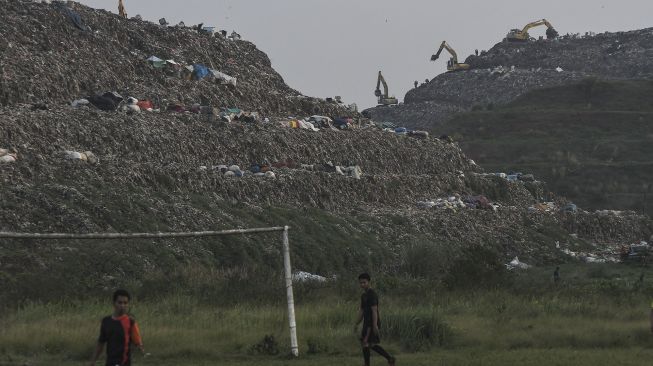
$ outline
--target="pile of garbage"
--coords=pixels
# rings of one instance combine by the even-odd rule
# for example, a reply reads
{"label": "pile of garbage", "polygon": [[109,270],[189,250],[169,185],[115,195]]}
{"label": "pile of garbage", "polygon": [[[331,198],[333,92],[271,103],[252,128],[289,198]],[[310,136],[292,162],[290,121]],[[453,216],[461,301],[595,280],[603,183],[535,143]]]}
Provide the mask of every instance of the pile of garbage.
{"label": "pile of garbage", "polygon": [[[262,168],[258,165],[254,165],[249,169],[244,171],[237,165],[233,165],[229,166],[225,165],[217,165],[211,166],[210,170],[218,173],[227,178],[232,177],[240,178],[246,176],[263,177],[272,179],[276,179],[276,175],[269,166],[265,166]],[[209,167],[205,166],[200,166],[198,171],[208,171]]]}
{"label": "pile of garbage", "polygon": [[472,196],[466,196],[454,195],[446,198],[439,198],[433,201],[420,201],[416,203],[419,208],[424,208],[428,209],[432,208],[452,210],[463,209],[479,209],[497,211],[501,205],[492,202],[486,197],[482,195]]}
{"label": "pile of garbage", "polygon": [[446,122],[455,114],[472,110],[475,107],[485,107],[489,105],[499,105],[509,103],[521,95],[536,88],[566,84],[581,80],[589,76],[581,72],[559,72],[555,70],[537,69],[500,69],[504,72],[498,72],[496,68],[488,68],[456,73],[447,73],[439,75],[426,84],[410,91],[406,94],[403,105],[389,107],[381,106],[365,110],[363,114],[377,121],[391,121],[409,128],[430,130],[437,129],[438,123]]}
{"label": "pile of garbage", "polygon": [[406,135],[411,137],[420,138],[427,138],[429,137],[429,133],[427,131],[415,130],[403,127],[399,127],[395,128],[384,128],[383,131],[397,134],[398,135]]}
{"label": "pile of garbage", "polygon": [[570,257],[578,260],[585,263],[617,263],[621,261],[618,255],[610,251],[600,251],[594,252],[582,251],[576,252],[566,248],[561,250],[561,252]]}
{"label": "pile of garbage", "polygon": [[[358,262],[332,264],[329,258],[307,258],[301,249],[325,244],[321,233],[332,231],[352,239],[341,251],[358,261],[367,249],[357,238],[371,237],[390,266],[406,242],[419,241],[451,244],[457,254],[463,246],[494,245],[533,263],[544,243],[562,230],[601,241],[630,240],[651,233],[650,221],[631,215],[601,215],[580,210],[552,215],[529,215],[525,209],[538,200],[526,184],[514,184],[506,177],[487,175],[449,138],[406,138],[410,131],[375,127],[356,128],[359,121],[340,104],[305,97],[288,87],[270,65],[267,57],[247,41],[214,36],[185,26],[170,27],[134,19],[125,20],[107,12],[96,11],[74,3],[69,5],[0,0],[4,13],[0,14],[0,49],[4,58],[0,79],[0,140],[5,158],[12,161],[0,168],[0,231],[37,232],[131,232],[140,230],[195,231],[255,223],[277,225],[299,219],[307,235],[292,251],[304,269],[317,272],[322,265],[350,270]],[[0,277],[2,287],[23,275],[32,280],[62,265],[50,246],[14,252],[11,241],[1,241],[0,249],[22,264],[8,269],[6,261],[0,261],[0,271],[17,277]],[[175,75],[177,68],[169,59],[180,65],[205,65],[238,79],[237,84],[191,80]],[[220,249],[164,241],[169,251],[183,263],[206,263],[206,254]],[[130,246],[129,258],[134,258],[132,279],[163,264],[160,257],[139,246]],[[461,210],[415,208],[416,197],[446,197],[423,205]],[[263,120],[263,123],[208,123],[194,114],[225,122]],[[167,63],[161,68],[146,61],[153,54]],[[94,280],[99,276],[97,266],[84,267]]]}
{"label": "pile of garbage", "polygon": [[533,174],[524,174],[520,172],[511,172],[507,173],[501,172],[494,173],[484,173],[480,174],[485,176],[492,175],[499,177],[508,181],[509,182],[537,182]]}
{"label": "pile of garbage", "polygon": [[421,201],[417,202],[417,207],[424,208],[428,209],[433,208],[454,210],[459,209],[467,208],[466,204],[463,201],[460,197],[456,196],[452,196],[447,198],[439,198],[434,201]]}
{"label": "pile of garbage", "polygon": [[265,115],[313,114],[346,115],[350,113],[344,105],[302,95],[288,86],[272,67],[269,57],[248,41],[213,35],[182,24],[174,26],[149,22],[138,18],[125,19],[107,11],[93,9],[75,2],[45,2],[0,0],[0,35],[0,53],[4,57],[0,74],[0,106],[23,104],[52,106],[65,104],[104,90],[114,91],[124,96],[143,96],[152,101],[166,100],[184,105],[202,104],[219,107],[236,106]]}
{"label": "pile of garbage", "polygon": [[306,283],[311,282],[324,283],[330,280],[326,277],[311,273],[303,271],[298,271],[293,274],[292,278],[293,282]]}
{"label": "pile of garbage", "polygon": [[8,149],[0,148],[0,163],[15,163],[18,157],[17,153],[13,152],[12,152]]}
{"label": "pile of garbage", "polygon": [[[115,91],[108,91],[72,101],[71,106],[76,109],[80,109],[94,107],[102,111],[134,113],[148,112],[157,113],[165,112],[174,113],[188,113],[199,114],[206,117],[206,121],[211,122],[221,121],[229,123],[233,122],[254,123],[271,123],[271,118],[261,116],[259,112],[243,110],[237,107],[227,107],[217,108],[210,105],[202,105],[198,103],[187,105],[177,102],[171,102],[167,100],[153,102],[149,99],[140,100],[131,96],[125,98],[119,93]],[[334,119],[324,116],[314,115],[303,119],[292,118],[286,119],[282,118],[276,119],[276,125],[288,128],[298,128],[316,132],[322,130],[344,130],[361,127],[361,119],[348,116],[340,117]],[[428,133],[420,131],[409,131],[410,136],[428,137]]]}
{"label": "pile of garbage", "polygon": [[554,213],[558,211],[558,207],[556,203],[554,202],[540,202],[529,207],[527,211],[534,213]]}
{"label": "pile of garbage", "polygon": [[622,78],[651,78],[653,74],[653,64],[648,57],[653,49],[653,28],[615,33],[607,32],[596,34],[588,34],[584,36],[567,34],[552,40],[541,40],[518,44],[517,43],[501,42],[479,56],[472,55],[465,61],[474,69],[491,68],[502,65],[513,65],[518,68],[527,69],[533,68],[554,69],[559,68],[565,70],[588,73],[605,77]]}
{"label": "pile of garbage", "polygon": [[514,257],[514,259],[507,264],[505,265],[507,269],[511,271],[514,270],[526,270],[532,267],[532,266],[520,261],[518,257]]}
{"label": "pile of garbage", "polygon": [[405,97],[405,105],[427,102],[443,103],[452,103],[470,110],[474,106],[485,106],[491,103],[495,105],[508,103],[524,93],[533,89],[571,83],[587,76],[581,72],[559,72],[554,69],[532,69],[494,67],[485,69],[476,69],[459,73],[448,73],[439,75],[423,86],[409,91]]}
{"label": "pile of garbage", "polygon": [[357,165],[345,166],[335,165],[331,161],[321,164],[301,164],[301,169],[309,171],[319,171],[329,173],[336,173],[336,174],[353,178],[359,180],[361,179],[363,172],[361,167]]}
{"label": "pile of garbage", "polygon": [[357,128],[361,127],[360,119],[355,119],[348,116],[332,118],[326,116],[316,115],[300,119],[291,116],[287,119],[282,119],[277,123],[282,127],[299,129],[303,129],[315,132],[322,130],[347,130],[355,127]]}
{"label": "pile of garbage", "polygon": [[71,161],[77,161],[84,162],[90,164],[95,164],[99,163],[99,159],[97,157],[93,152],[89,151],[81,152],[67,150],[62,153],[63,159]]}
{"label": "pile of garbage", "polygon": [[631,213],[630,211],[616,210],[598,210],[596,211],[595,211],[597,215],[602,216],[618,216],[616,217],[626,216],[630,214]]}
{"label": "pile of garbage", "polygon": [[597,243],[626,243],[650,236],[653,231],[651,220],[648,216],[632,211],[625,211],[621,216],[613,215],[601,215],[596,213],[578,209],[572,212],[568,203],[560,212],[558,216],[559,223],[567,231],[587,240]]}
{"label": "pile of garbage", "polygon": [[227,165],[224,164],[211,166],[203,165],[199,167],[198,171],[212,171],[217,172],[226,177],[235,177],[239,178],[248,176],[263,177],[275,179],[281,169],[298,170],[316,172],[333,173],[358,180],[360,180],[363,173],[360,166],[343,166],[335,165],[331,162],[320,164],[298,164],[290,160],[276,162],[271,164],[267,162],[260,163],[252,163],[248,169],[242,170],[237,164]]}
{"label": "pile of garbage", "polygon": [[171,59],[165,60],[159,58],[155,56],[150,56],[146,61],[153,67],[157,69],[161,69],[167,73],[182,79],[199,81],[203,80],[207,80],[226,85],[237,86],[237,78],[228,75],[218,70],[212,69],[207,66],[202,64],[186,65],[181,64]]}

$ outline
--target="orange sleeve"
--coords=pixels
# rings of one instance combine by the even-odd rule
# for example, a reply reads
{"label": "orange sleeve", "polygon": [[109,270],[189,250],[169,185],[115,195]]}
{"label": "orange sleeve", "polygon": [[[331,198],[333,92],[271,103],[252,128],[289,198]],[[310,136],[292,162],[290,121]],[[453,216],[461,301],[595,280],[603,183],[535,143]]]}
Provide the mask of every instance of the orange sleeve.
{"label": "orange sleeve", "polygon": [[131,337],[132,343],[133,343],[139,346],[142,346],[143,344],[140,332],[140,330],[137,323],[134,323],[134,324],[131,331]]}

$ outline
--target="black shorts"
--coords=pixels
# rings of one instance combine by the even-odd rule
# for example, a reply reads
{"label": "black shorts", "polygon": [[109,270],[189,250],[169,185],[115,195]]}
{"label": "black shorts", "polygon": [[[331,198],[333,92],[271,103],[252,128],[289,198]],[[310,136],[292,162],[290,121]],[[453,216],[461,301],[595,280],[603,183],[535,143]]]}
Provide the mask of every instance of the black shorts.
{"label": "black shorts", "polygon": [[364,325],[361,334],[361,342],[365,344],[365,340],[367,340],[367,344],[371,345],[375,345],[380,343],[380,337],[379,335],[375,335],[373,331],[371,326]]}

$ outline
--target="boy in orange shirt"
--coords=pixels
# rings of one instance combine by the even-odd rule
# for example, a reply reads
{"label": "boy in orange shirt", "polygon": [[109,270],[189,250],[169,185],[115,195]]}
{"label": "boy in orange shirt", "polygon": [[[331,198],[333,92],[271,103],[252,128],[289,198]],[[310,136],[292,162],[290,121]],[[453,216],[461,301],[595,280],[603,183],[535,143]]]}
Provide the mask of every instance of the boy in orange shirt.
{"label": "boy in orange shirt", "polygon": [[113,295],[113,303],[114,309],[113,314],[102,319],[100,331],[96,349],[90,365],[95,365],[106,344],[106,361],[105,366],[131,366],[131,345],[136,345],[143,353],[144,350],[139,328],[135,320],[128,315],[130,296],[128,292],[124,290],[116,290]]}

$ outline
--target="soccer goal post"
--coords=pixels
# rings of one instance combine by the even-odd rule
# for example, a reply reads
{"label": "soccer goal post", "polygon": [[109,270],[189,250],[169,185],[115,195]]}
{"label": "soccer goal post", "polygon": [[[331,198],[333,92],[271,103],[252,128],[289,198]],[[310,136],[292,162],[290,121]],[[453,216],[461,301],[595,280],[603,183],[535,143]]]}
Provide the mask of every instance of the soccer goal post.
{"label": "soccer goal post", "polygon": [[220,231],[215,231],[151,233],[97,233],[79,234],[57,233],[28,233],[0,232],[0,238],[11,239],[61,240],[124,239],[130,239],[143,238],[147,239],[201,237],[256,234],[274,232],[282,232],[282,246],[287,303],[291,350],[292,355],[296,357],[299,356],[299,352],[294,304],[294,298],[292,282],[292,272],[290,256],[289,234],[290,226],[283,227],[276,227],[226,230]]}

